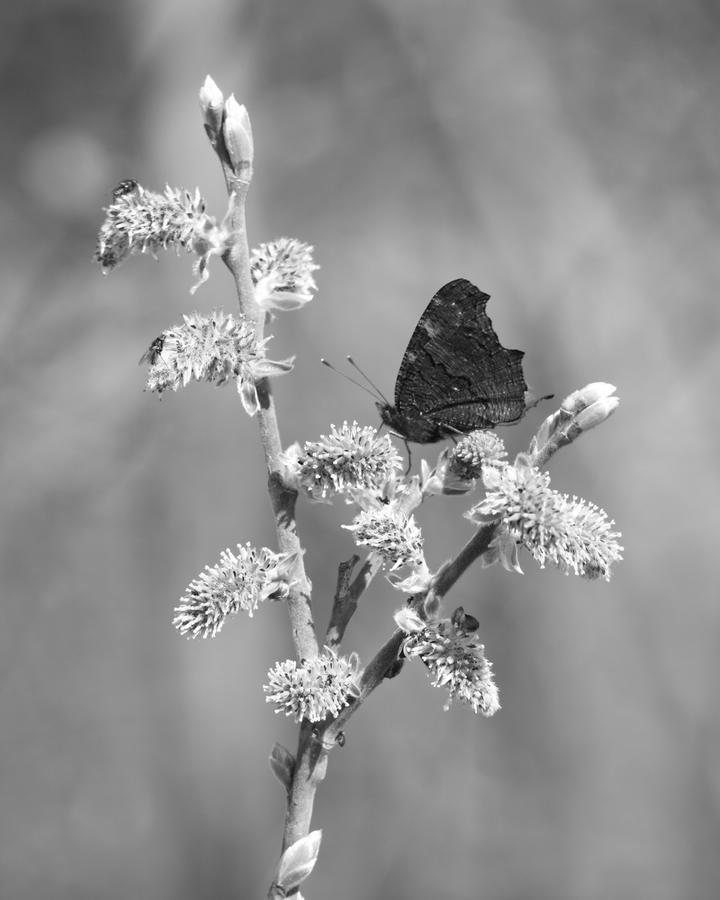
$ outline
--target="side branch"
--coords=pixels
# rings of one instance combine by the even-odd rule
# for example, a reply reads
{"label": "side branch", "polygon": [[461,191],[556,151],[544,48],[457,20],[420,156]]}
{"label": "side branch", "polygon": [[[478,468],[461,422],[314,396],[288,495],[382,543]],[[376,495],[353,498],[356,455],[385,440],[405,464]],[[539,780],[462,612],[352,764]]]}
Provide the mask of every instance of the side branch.
{"label": "side branch", "polygon": [[498,526],[498,522],[492,522],[478,528],[474,535],[460,551],[454,559],[442,566],[433,580],[432,588],[438,597],[443,597],[454,585],[475,560],[488,550]]}
{"label": "side branch", "polygon": [[356,553],[350,559],[339,564],[338,571],[337,585],[330,619],[327,630],[325,644],[334,649],[338,647],[342,640],[346,626],[357,608],[357,600],[350,594],[350,581],[352,573],[360,558]]}
{"label": "side branch", "polygon": [[[365,700],[382,682],[398,657],[402,643],[407,634],[398,628],[367,665],[361,677],[359,697],[342,711],[323,733],[322,738],[323,746],[328,749],[336,743],[340,733]],[[428,592],[433,591],[439,597],[444,596],[473,562],[483,554],[489,547],[497,528],[497,523],[490,523],[479,527],[473,536],[460,551],[455,558],[442,567],[434,579]],[[426,594],[417,594],[407,604],[418,610],[422,609]]]}
{"label": "side branch", "polygon": [[355,578],[350,582],[352,571],[360,558],[356,554],[348,561],[340,564],[338,574],[338,584],[335,595],[333,607],[326,635],[326,645],[335,650],[341,642],[346,628],[357,608],[357,604],[360,597],[382,566],[382,559],[376,554],[369,554]]}

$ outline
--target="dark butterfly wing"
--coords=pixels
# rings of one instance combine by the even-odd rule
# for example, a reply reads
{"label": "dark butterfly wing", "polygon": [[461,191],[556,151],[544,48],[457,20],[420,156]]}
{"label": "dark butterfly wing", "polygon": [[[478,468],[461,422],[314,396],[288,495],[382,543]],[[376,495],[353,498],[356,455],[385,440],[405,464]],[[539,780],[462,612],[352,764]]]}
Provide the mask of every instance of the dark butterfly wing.
{"label": "dark butterfly wing", "polygon": [[525,412],[525,393],[527,389],[522,370],[523,351],[506,349],[500,344],[485,309],[489,296],[465,279],[457,279],[443,286],[435,295],[419,320],[403,357],[395,387],[395,408],[381,410],[383,420],[409,440],[421,443],[436,441],[446,436],[518,421]]}

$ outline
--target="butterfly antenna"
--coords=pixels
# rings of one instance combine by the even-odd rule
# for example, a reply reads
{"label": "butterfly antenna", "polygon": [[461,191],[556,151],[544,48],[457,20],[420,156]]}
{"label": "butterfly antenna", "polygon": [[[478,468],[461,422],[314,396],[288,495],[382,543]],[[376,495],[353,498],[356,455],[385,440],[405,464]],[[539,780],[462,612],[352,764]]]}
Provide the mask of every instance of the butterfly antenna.
{"label": "butterfly antenna", "polygon": [[526,412],[539,405],[542,401],[552,399],[555,394],[549,394],[538,397],[532,389],[528,389],[525,396],[525,410]]}
{"label": "butterfly antenna", "polygon": [[377,395],[383,400],[385,404],[390,405],[389,402],[382,392],[358,365],[351,356],[347,355],[347,360],[352,367],[356,369],[369,385],[373,388]]}
{"label": "butterfly antenna", "polygon": [[[372,393],[365,384],[363,384],[345,373],[339,370],[327,360],[325,358],[321,358],[321,363],[329,368],[337,374],[349,381],[372,396],[377,402],[378,396]],[[384,400],[385,398],[378,392],[380,398]]]}

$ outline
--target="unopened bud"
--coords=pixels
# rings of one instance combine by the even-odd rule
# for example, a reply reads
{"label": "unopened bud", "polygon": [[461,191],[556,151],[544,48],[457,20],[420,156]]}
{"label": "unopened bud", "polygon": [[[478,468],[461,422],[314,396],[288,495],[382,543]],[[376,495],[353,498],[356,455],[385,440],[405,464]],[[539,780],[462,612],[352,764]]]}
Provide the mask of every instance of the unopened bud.
{"label": "unopened bud", "polygon": [[592,404],[613,394],[616,389],[614,385],[602,382],[595,382],[587,385],[582,388],[575,391],[563,400],[561,405],[561,409],[571,414],[575,415]]}
{"label": "unopened bud", "polygon": [[597,400],[582,410],[575,416],[574,423],[583,431],[587,431],[595,427],[605,421],[615,410],[619,406],[620,400],[616,397],[609,396]]}
{"label": "unopened bud", "polygon": [[222,93],[219,88],[210,75],[207,75],[199,93],[199,100],[205,123],[209,135],[213,140],[219,134],[222,124],[222,114],[224,102],[224,98]]}
{"label": "unopened bud", "polygon": [[547,417],[541,425],[533,439],[533,445],[535,449],[544,448],[548,443],[550,439],[562,422],[566,421],[570,418],[570,414],[564,412],[562,408]]}
{"label": "unopened bud", "polygon": [[286,896],[309,876],[315,866],[319,852],[322,835],[322,830],[316,830],[301,838],[284,851],[279,864],[276,880],[276,884],[282,896]]}
{"label": "unopened bud", "polygon": [[229,158],[235,172],[243,180],[249,182],[252,176],[253,148],[253,142],[252,131],[249,117],[246,107],[238,103],[232,94],[226,101],[224,106],[225,116],[223,126],[223,134]]}
{"label": "unopened bud", "polygon": [[531,443],[530,451],[533,465],[540,467],[546,464],[548,460],[559,448],[575,441],[583,432],[595,427],[607,419],[619,405],[620,400],[612,395],[616,389],[614,385],[603,382],[595,382],[573,392],[564,399],[559,409],[545,420]]}
{"label": "unopened bud", "polygon": [[280,744],[276,742],[271,752],[269,759],[270,768],[282,785],[289,791],[292,783],[292,779],[296,763],[295,758],[292,753]]}

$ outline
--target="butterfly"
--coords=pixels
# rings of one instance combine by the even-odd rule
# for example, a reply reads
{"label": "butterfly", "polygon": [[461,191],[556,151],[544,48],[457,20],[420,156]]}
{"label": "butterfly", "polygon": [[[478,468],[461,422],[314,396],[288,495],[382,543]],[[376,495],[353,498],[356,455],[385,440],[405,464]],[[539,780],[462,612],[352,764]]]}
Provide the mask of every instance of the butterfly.
{"label": "butterfly", "polygon": [[456,279],[442,286],[432,299],[417,323],[402,360],[395,385],[394,406],[388,402],[376,403],[383,422],[407,442],[430,443],[455,435],[519,421],[527,410],[525,395],[528,389],[522,371],[523,351],[505,348],[501,345],[485,309],[490,296],[465,279]]}

